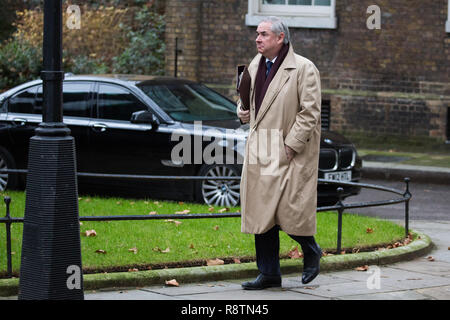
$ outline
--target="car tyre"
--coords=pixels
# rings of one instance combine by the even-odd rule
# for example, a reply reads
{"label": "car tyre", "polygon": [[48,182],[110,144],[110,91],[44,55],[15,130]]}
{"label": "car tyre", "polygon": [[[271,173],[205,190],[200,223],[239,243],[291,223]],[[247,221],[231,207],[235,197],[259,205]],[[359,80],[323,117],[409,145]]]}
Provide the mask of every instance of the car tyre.
{"label": "car tyre", "polygon": [[[7,189],[13,189],[17,188],[19,179],[18,175],[16,174],[0,173],[0,191],[4,191]],[[0,146],[0,170],[11,169],[16,169],[15,161],[12,155],[4,148]]]}
{"label": "car tyre", "polygon": [[[204,203],[211,205],[229,207],[238,206],[240,203],[240,179],[238,180],[200,180],[196,181],[196,188],[195,192],[197,202]],[[212,165],[203,165],[199,171],[198,176],[218,177],[239,177],[241,174],[241,168],[236,165],[222,164],[214,164]]]}

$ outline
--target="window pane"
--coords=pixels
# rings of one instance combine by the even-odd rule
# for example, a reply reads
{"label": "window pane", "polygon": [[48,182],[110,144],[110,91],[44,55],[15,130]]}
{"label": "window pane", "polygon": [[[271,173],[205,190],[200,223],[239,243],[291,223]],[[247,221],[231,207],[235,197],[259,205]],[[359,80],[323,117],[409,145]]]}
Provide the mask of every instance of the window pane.
{"label": "window pane", "polygon": [[216,92],[202,85],[196,84],[159,84],[151,85],[147,84],[139,87],[166,112],[175,120],[189,122],[200,120],[215,120],[236,119],[235,105],[227,99]]}
{"label": "window pane", "polygon": [[19,93],[12,97],[9,102],[9,112],[18,113],[27,113],[31,114],[36,113],[34,107],[35,98],[37,89],[37,85]]}
{"label": "window pane", "polygon": [[310,5],[312,4],[312,0],[289,0],[289,5]]}
{"label": "window pane", "polygon": [[331,0],[315,0],[314,4],[318,6],[331,6]]}
{"label": "window pane", "polygon": [[263,0],[263,2],[261,3],[266,4],[274,4],[278,5],[282,4],[282,5],[286,4],[286,0]]}
{"label": "window pane", "polygon": [[64,83],[63,88],[63,116],[90,117],[89,106],[88,101],[91,84],[89,83]]}
{"label": "window pane", "polygon": [[112,85],[101,84],[99,89],[98,106],[98,117],[104,119],[119,120],[130,121],[132,114],[137,111],[148,110],[148,108],[135,97],[131,92],[124,88]]}

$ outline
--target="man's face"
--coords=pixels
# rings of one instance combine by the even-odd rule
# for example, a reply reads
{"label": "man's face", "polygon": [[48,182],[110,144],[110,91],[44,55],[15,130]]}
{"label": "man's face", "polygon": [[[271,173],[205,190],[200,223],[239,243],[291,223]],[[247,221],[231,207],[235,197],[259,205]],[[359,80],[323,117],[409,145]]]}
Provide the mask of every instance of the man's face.
{"label": "man's face", "polygon": [[270,22],[263,22],[259,24],[256,32],[257,34],[256,43],[258,52],[262,54],[266,58],[272,59],[277,55],[283,44],[284,36],[284,32],[277,36],[271,29],[272,23]]}

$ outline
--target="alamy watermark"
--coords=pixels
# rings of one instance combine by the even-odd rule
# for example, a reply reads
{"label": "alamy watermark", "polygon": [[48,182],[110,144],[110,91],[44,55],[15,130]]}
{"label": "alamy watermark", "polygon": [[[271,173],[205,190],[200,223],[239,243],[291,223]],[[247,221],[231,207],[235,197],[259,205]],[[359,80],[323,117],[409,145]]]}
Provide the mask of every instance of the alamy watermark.
{"label": "alamy watermark", "polygon": [[379,6],[375,5],[370,5],[367,9],[366,13],[371,15],[367,18],[366,23],[366,25],[369,30],[380,29],[381,29],[381,10]]}
{"label": "alamy watermark", "polygon": [[77,5],[69,5],[67,9],[68,18],[66,24],[66,26],[70,29],[81,29],[81,11],[79,6]]}
{"label": "alamy watermark", "polygon": [[[243,164],[244,158],[247,131],[240,129],[226,129],[225,132],[215,128],[204,129],[201,121],[194,121],[193,132],[182,128],[173,132],[171,136],[171,141],[180,141],[171,149],[171,161],[174,165],[197,164]],[[248,148],[248,165],[260,165],[261,175],[277,175],[281,160],[283,159],[279,156],[285,151],[283,141],[283,131],[280,129],[266,129],[262,128],[253,133],[252,138],[254,142],[252,147]]]}
{"label": "alamy watermark", "polygon": [[66,281],[66,285],[69,290],[72,290],[77,289],[77,290],[81,289],[81,268],[77,265],[71,265],[67,267],[66,272],[69,276]]}
{"label": "alamy watermark", "polygon": [[370,268],[366,271],[369,273],[371,273],[366,282],[367,288],[371,290],[376,289],[380,289],[381,287],[381,271],[379,267],[377,266],[370,266]]}

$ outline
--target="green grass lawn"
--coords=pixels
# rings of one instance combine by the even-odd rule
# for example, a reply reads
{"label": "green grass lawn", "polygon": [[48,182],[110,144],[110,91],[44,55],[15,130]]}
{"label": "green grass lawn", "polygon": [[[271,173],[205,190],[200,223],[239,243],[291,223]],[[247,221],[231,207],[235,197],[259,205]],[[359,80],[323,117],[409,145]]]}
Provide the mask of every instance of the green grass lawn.
{"label": "green grass lawn", "polygon": [[[168,266],[205,264],[205,260],[219,258],[226,261],[238,257],[242,262],[249,261],[254,258],[254,235],[240,233],[240,218],[175,219],[175,221],[155,220],[137,221],[91,222],[83,221],[80,227],[81,237],[82,263],[86,272],[124,270],[135,268],[142,270],[152,267],[153,269]],[[137,200],[80,196],[79,201],[79,216],[124,215],[147,215],[151,212],[158,214],[172,214],[186,210],[190,213],[210,213],[208,205],[151,200]],[[342,247],[350,252],[355,248],[371,247],[394,242],[404,238],[404,227],[379,219],[344,213],[343,222]],[[336,249],[337,229],[337,212],[321,212],[317,214],[318,228],[316,239],[323,249],[330,252]],[[23,225],[15,222],[12,226],[13,271],[17,274],[20,266],[20,260]],[[11,215],[15,217],[23,216],[25,205],[25,196],[23,192],[0,193],[1,199],[6,195],[11,196]],[[6,273],[6,234],[4,225],[0,225],[0,276]],[[281,231],[280,236],[280,254],[285,255],[298,244]],[[82,234],[89,230],[95,230],[97,236],[87,237]],[[0,208],[1,216],[5,214],[5,204],[2,200]],[[213,213],[218,213],[222,207],[214,207]],[[238,212],[240,208],[229,208],[231,212]],[[367,228],[371,228],[373,232],[367,234]]]}

